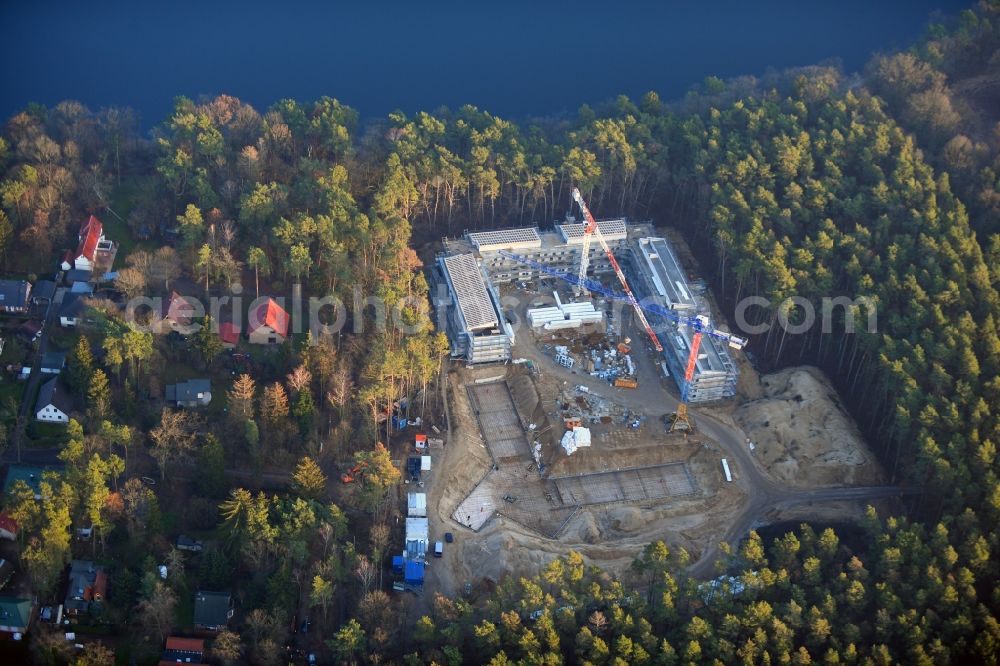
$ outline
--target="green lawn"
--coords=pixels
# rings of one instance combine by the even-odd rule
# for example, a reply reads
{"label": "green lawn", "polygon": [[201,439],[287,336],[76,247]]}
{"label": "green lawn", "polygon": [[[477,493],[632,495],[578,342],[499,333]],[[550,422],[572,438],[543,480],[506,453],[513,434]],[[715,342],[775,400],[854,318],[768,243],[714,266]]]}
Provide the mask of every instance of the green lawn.
{"label": "green lawn", "polygon": [[32,421],[29,426],[28,433],[32,440],[32,445],[43,446],[54,446],[61,445],[66,439],[67,426],[61,424]]}
{"label": "green lawn", "polygon": [[[25,383],[17,381],[12,375],[3,374],[0,380],[0,413],[6,414],[5,424],[9,428],[13,427],[16,420],[18,410],[20,407],[25,388]],[[8,413],[7,407],[9,403],[11,407]]]}
{"label": "green lawn", "polygon": [[122,184],[114,189],[110,198],[110,207],[121,219],[107,211],[101,217],[106,237],[120,245],[113,269],[118,269],[125,265],[125,260],[137,247],[151,251],[156,250],[156,244],[151,241],[138,242],[133,238],[132,233],[125,221],[134,207],[141,190],[139,181],[134,178],[122,180]]}

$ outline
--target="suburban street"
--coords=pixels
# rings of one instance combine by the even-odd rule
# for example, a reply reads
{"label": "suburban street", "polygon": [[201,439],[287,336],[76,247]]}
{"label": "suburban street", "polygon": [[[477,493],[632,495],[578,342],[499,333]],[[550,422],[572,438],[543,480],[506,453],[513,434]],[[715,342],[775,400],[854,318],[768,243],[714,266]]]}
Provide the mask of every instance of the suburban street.
{"label": "suburban street", "polygon": [[[68,290],[63,287],[57,288],[52,300],[47,307],[37,351],[30,356],[31,372],[27,381],[19,410],[17,426],[13,436],[13,442],[17,461],[22,462],[22,440],[34,406],[32,398],[37,395],[37,391],[42,379],[42,374],[40,368],[41,359],[47,351],[48,339],[57,318],[64,295]],[[8,459],[7,453],[3,459]]]}

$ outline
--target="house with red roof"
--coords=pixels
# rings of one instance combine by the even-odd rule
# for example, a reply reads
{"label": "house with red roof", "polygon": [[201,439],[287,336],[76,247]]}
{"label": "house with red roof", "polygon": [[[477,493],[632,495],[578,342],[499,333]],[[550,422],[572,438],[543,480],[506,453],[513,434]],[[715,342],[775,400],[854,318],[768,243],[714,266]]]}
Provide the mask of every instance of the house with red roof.
{"label": "house with red roof", "polygon": [[241,331],[233,322],[224,322],[219,325],[218,333],[224,348],[231,349],[235,347],[238,344]]}
{"label": "house with red roof", "polygon": [[[77,250],[71,255],[73,264],[70,268],[93,271],[96,263],[98,244],[104,239],[103,224],[96,216],[91,215],[81,226],[78,238],[79,242]],[[64,269],[68,269],[64,260]]]}
{"label": "house with red roof", "polygon": [[184,334],[191,332],[188,328],[192,323],[195,317],[203,313],[186,297],[174,291],[162,306],[160,321],[156,325],[157,331],[161,334],[166,334],[172,331],[176,331]]}
{"label": "house with red roof", "polygon": [[6,514],[0,514],[0,538],[11,540],[17,540],[18,524],[15,519]]}
{"label": "house with red roof", "polygon": [[159,661],[159,665],[167,665],[179,663],[192,664],[201,664],[205,650],[204,639],[176,637],[172,636],[167,638],[164,651]]}
{"label": "house with red roof", "polygon": [[93,603],[101,603],[106,598],[108,581],[107,574],[103,567],[90,561],[72,560],[69,576],[69,582],[64,604],[67,615],[80,615],[89,611]]}
{"label": "house with red roof", "polygon": [[249,312],[249,342],[255,344],[281,344],[287,336],[290,320],[289,314],[273,299],[268,298],[266,302],[262,303]]}
{"label": "house with red roof", "polygon": [[98,275],[111,270],[118,249],[117,244],[105,237],[102,223],[95,215],[91,215],[82,223],[78,236],[78,246],[76,250],[67,250],[60,265],[61,269],[65,271],[75,270],[91,272]]}

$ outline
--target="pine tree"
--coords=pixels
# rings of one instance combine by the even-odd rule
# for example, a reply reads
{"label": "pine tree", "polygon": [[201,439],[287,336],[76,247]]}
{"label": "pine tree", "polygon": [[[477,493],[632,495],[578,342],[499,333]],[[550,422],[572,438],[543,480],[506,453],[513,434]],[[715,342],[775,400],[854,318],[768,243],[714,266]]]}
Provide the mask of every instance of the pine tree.
{"label": "pine tree", "polygon": [[234,382],[233,387],[227,394],[228,400],[229,414],[234,421],[241,424],[248,419],[252,419],[254,414],[253,405],[256,389],[256,383],[250,375],[243,373]]}
{"label": "pine tree", "polygon": [[106,374],[101,369],[97,369],[91,374],[87,396],[88,414],[95,423],[99,423],[105,419],[110,413],[111,409],[111,396],[110,385]]}
{"label": "pine tree", "polygon": [[226,490],[225,467],[225,456],[222,444],[216,436],[210,433],[205,436],[205,440],[197,455],[196,483],[199,493],[207,497],[216,498],[222,497]]}
{"label": "pine tree", "polygon": [[307,456],[300,460],[293,475],[293,489],[296,493],[305,498],[320,500],[325,494],[327,478],[317,463],[311,458]]}
{"label": "pine tree", "polygon": [[68,358],[69,374],[69,382],[73,392],[79,395],[87,391],[92,375],[94,367],[94,359],[89,341],[86,336],[80,335]]}

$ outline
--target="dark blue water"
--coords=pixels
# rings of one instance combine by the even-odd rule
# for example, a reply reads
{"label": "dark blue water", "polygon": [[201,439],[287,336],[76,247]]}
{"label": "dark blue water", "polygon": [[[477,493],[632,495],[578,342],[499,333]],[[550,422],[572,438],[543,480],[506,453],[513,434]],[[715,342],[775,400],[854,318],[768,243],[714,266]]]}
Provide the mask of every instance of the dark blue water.
{"label": "dark blue water", "polygon": [[232,94],[262,109],[283,96],[306,100],[328,94],[370,116],[471,103],[504,116],[544,115],[604,101],[622,92],[634,98],[653,88],[665,99],[677,98],[707,75],[727,77],[839,58],[848,71],[859,69],[874,51],[904,47],[918,37],[936,9],[952,15],[971,3],[946,0],[875,2],[868,0],[821,0],[689,2],[547,1],[445,2],[419,1],[313,2],[242,0],[0,0],[0,116],[5,118],[31,101],[50,105],[68,97],[94,107],[125,105],[138,109],[147,127],[168,115],[175,95]]}

